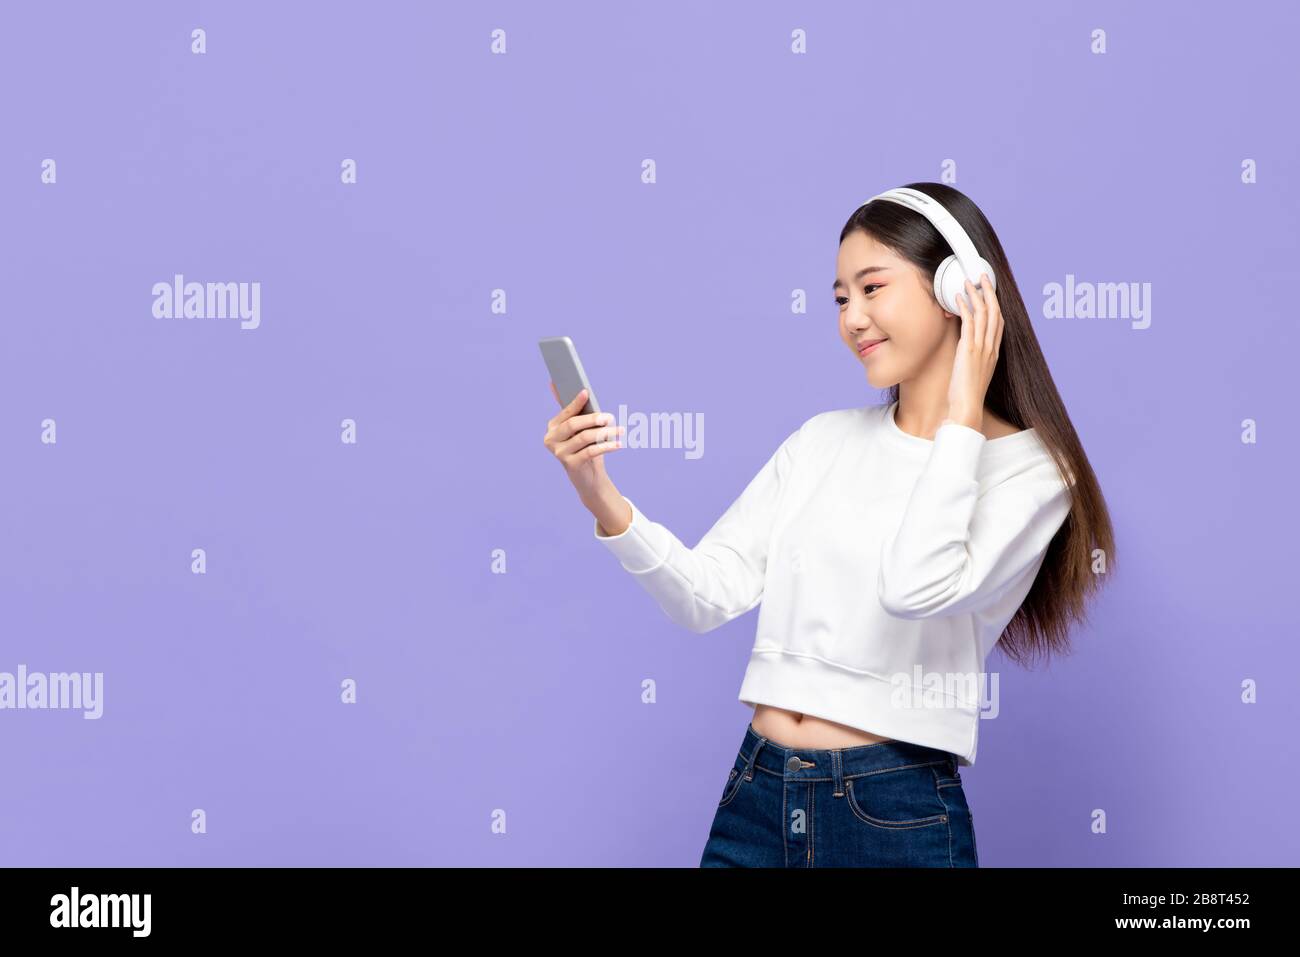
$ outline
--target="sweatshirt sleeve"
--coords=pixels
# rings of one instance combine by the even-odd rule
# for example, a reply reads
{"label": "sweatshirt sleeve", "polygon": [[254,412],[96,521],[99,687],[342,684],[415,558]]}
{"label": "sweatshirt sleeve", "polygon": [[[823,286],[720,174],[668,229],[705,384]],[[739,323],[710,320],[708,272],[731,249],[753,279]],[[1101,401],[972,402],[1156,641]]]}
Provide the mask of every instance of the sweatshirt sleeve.
{"label": "sweatshirt sleeve", "polygon": [[695,633],[706,633],[752,609],[760,602],[764,586],[768,547],[783,490],[791,478],[799,430],[789,436],[694,548],[687,548],[667,527],[648,518],[624,495],[632,511],[632,523],[620,535],[601,536],[598,521],[593,521],[595,538],[610,550],[675,623]]}
{"label": "sweatshirt sleeve", "polygon": [[1071,493],[1051,457],[979,494],[977,467],[987,438],[980,432],[955,422],[944,422],[937,431],[931,455],[915,485],[896,533],[882,542],[877,584],[878,598],[885,611],[896,618],[913,619],[969,613],[995,603],[1006,589],[1040,563],[1050,542],[1070,513]]}

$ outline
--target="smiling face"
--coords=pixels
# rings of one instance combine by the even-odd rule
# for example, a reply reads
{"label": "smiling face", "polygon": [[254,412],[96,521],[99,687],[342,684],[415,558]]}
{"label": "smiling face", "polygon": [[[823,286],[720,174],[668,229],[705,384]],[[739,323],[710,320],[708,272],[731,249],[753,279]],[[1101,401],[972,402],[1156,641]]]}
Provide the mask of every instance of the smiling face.
{"label": "smiling face", "polygon": [[[929,364],[949,336],[958,337],[961,325],[935,300],[931,284],[917,267],[905,260],[860,229],[845,237],[837,256],[834,292],[839,310],[839,334],[856,359],[865,366],[869,383],[875,388],[885,388],[914,377]],[[886,340],[865,354],[859,353],[859,346],[878,339]]]}

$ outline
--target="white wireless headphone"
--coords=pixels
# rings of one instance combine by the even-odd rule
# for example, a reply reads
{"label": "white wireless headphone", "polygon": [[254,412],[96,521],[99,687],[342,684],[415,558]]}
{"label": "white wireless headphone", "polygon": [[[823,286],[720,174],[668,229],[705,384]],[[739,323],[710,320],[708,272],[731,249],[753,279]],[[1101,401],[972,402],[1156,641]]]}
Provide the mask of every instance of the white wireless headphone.
{"label": "white wireless headphone", "polygon": [[996,291],[996,276],[990,264],[979,255],[975,246],[957,220],[934,198],[918,190],[901,187],[891,189],[866,201],[885,200],[902,205],[925,216],[939,231],[955,254],[948,256],[939,266],[934,275],[934,294],[939,303],[952,314],[960,315],[961,311],[957,298],[958,293],[963,292],[965,279],[978,286],[980,274],[987,273]]}

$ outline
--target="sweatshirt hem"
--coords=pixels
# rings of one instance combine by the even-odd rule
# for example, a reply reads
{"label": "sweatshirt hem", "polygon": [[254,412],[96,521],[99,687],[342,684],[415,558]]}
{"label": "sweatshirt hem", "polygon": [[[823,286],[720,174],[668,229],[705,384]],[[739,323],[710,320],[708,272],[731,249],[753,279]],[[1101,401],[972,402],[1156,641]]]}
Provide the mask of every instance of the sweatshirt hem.
{"label": "sweatshirt hem", "polygon": [[918,688],[915,696],[874,673],[844,669],[820,659],[776,650],[754,649],[751,655],[737,699],[749,706],[765,704],[828,720],[881,736],[943,750],[956,755],[961,766],[972,766],[976,757],[979,710],[944,697],[941,704],[928,703]]}

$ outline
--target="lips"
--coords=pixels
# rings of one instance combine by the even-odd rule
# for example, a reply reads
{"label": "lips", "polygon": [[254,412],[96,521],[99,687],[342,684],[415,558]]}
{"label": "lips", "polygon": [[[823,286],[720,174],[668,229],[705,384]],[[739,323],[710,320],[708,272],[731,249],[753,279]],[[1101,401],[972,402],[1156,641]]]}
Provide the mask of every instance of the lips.
{"label": "lips", "polygon": [[864,340],[858,343],[858,350],[859,354],[865,354],[873,349],[874,346],[887,340],[887,338]]}

